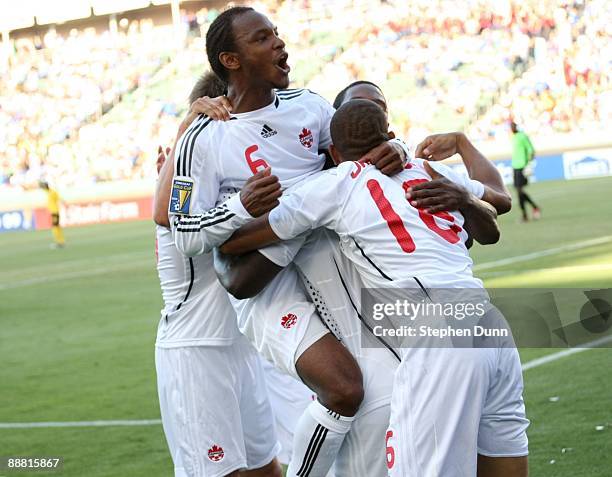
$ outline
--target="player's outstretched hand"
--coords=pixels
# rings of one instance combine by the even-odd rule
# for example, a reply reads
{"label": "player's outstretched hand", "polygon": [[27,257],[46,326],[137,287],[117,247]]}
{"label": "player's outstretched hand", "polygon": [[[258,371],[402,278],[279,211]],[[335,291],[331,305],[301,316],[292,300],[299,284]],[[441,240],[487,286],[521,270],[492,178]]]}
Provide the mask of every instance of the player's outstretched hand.
{"label": "player's outstretched hand", "polygon": [[166,147],[164,152],[164,150],[160,144],[158,147],[158,155],[157,159],[156,164],[157,173],[159,174],[162,167],[165,162],[169,156],[171,151],[171,147]]}
{"label": "player's outstretched hand", "polygon": [[232,108],[231,104],[228,98],[224,96],[220,96],[215,98],[209,98],[208,96],[204,96],[193,102],[191,106],[191,112],[199,114],[205,114],[214,120],[226,121],[229,120]]}
{"label": "player's outstretched hand", "polygon": [[406,153],[400,145],[394,142],[387,141],[374,148],[361,158],[362,161],[371,163],[372,164],[385,175],[390,176],[401,172],[407,159],[406,157]]}
{"label": "player's outstretched hand", "polygon": [[271,174],[271,167],[267,168],[258,172],[249,179],[240,193],[240,198],[243,205],[252,217],[258,217],[271,210],[279,204],[279,199],[282,194],[280,183],[277,177]]}
{"label": "player's outstretched hand", "polygon": [[454,133],[448,133],[431,135],[425,138],[417,147],[415,153],[415,157],[437,161],[443,160],[448,158],[459,152],[459,143],[462,138],[462,133],[452,132]]}
{"label": "player's outstretched hand", "polygon": [[419,209],[423,209],[432,214],[444,211],[454,211],[459,210],[466,206],[470,199],[470,194],[468,190],[461,186],[449,180],[445,177],[434,170],[429,163],[425,162],[424,165],[427,173],[432,177],[431,181],[418,184],[410,188],[406,192],[406,197],[410,204]]}

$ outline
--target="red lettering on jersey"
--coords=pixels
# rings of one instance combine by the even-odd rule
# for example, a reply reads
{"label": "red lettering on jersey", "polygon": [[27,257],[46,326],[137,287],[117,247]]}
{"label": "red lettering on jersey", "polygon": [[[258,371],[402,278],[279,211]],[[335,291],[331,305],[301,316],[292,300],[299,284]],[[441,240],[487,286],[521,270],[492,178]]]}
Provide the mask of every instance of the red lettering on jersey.
{"label": "red lettering on jersey", "polygon": [[356,169],[352,172],[351,173],[351,177],[352,179],[356,179],[362,170],[365,166],[370,164],[372,163],[368,160],[360,160],[354,162],[356,166]]}
{"label": "red lettering on jersey", "polygon": [[[454,222],[454,217],[447,212],[440,212],[433,214],[428,213],[423,209],[417,208],[420,217],[427,227],[449,243],[454,244],[460,241],[458,234],[462,231],[461,227],[455,224],[452,224],[449,229],[441,228],[435,221],[434,216],[438,217],[449,222]],[[415,179],[406,181],[401,185],[406,193],[408,189],[420,183],[428,182],[428,179]]]}
{"label": "red lettering on jersey", "polygon": [[378,181],[371,179],[367,181],[367,186],[373,199],[377,206],[382,216],[386,222],[391,232],[404,252],[411,253],[415,251],[415,243],[407,230],[400,216],[393,210],[392,206],[386,197]]}
{"label": "red lettering on jersey", "polygon": [[389,445],[389,441],[394,435],[393,431],[392,430],[388,430],[386,434],[385,447],[386,445],[386,461],[388,469],[392,469],[394,465],[395,459],[395,454],[394,449],[392,445]]}
{"label": "red lettering on jersey", "polygon": [[252,158],[252,154],[258,151],[258,145],[250,145],[245,151],[245,158],[248,165],[253,174],[257,173],[259,168],[265,169],[269,167],[266,161],[263,159]]}

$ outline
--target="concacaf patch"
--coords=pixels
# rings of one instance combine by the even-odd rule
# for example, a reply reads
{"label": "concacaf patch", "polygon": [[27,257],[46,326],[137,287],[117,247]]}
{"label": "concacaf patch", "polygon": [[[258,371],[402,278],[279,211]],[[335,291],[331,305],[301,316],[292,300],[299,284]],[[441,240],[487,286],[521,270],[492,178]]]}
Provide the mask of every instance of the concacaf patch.
{"label": "concacaf patch", "polygon": [[186,177],[175,177],[173,180],[172,189],[169,206],[169,214],[190,215],[191,201],[194,189],[194,183],[193,179]]}

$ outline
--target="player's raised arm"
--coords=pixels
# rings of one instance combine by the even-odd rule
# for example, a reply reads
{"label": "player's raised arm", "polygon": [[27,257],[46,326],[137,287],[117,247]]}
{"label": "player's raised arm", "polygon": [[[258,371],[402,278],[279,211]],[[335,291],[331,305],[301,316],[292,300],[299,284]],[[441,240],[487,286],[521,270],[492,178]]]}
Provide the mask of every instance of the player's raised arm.
{"label": "player's raised arm", "polygon": [[[494,206],[498,214],[503,214],[511,210],[511,197],[495,165],[480,153],[463,133],[446,133],[429,136],[418,145],[414,156],[435,161],[440,161],[450,157],[457,153],[462,157],[470,178],[480,181],[486,187],[482,199]],[[432,186],[425,183],[413,188],[413,198],[417,199],[425,196],[425,192],[420,192],[428,189]]]}
{"label": "player's raised arm", "polygon": [[417,195],[414,191],[418,186],[414,186],[406,191],[406,197],[413,206],[421,209],[425,209],[428,213],[433,214],[445,211],[460,211],[465,219],[465,228],[473,239],[483,245],[497,243],[500,237],[500,233],[497,221],[497,213],[494,207],[483,199],[487,188],[478,181],[469,179],[463,175],[457,174],[451,169],[441,163],[431,163],[424,161],[424,168],[433,180],[422,184],[428,184],[428,188],[421,188]]}

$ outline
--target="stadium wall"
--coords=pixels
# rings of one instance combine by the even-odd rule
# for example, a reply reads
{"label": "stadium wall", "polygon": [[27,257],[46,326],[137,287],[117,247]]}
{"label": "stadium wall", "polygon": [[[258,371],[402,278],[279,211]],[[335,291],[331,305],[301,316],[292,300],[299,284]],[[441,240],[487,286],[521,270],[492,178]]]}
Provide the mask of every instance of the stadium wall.
{"label": "stadium wall", "polygon": [[[567,151],[563,153],[548,153],[537,155],[527,168],[526,172],[531,182],[537,182],[553,180],[571,180],[607,176],[612,175],[612,148],[602,148]],[[509,186],[513,181],[513,173],[510,157],[505,157],[494,161],[505,183]],[[465,167],[458,161],[452,165],[456,169],[465,173]]]}
{"label": "stadium wall", "polygon": [[[90,202],[68,203],[61,207],[60,214],[62,226],[68,227],[104,223],[152,219],[153,198],[149,196],[135,199],[118,199]],[[46,207],[35,207],[4,211],[0,212],[0,232],[5,232],[23,230],[34,230],[49,229],[51,225],[51,217]]]}

